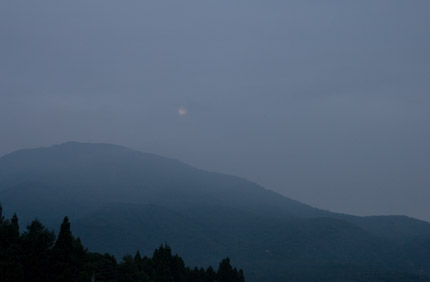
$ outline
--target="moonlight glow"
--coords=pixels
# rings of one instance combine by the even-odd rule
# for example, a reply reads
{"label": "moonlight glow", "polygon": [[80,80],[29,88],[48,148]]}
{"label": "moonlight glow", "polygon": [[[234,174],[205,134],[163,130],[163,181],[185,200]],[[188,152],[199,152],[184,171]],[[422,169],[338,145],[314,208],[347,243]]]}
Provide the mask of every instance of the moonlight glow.
{"label": "moonlight glow", "polygon": [[184,116],[187,115],[188,111],[186,108],[181,106],[180,108],[179,106],[178,113],[180,116]]}

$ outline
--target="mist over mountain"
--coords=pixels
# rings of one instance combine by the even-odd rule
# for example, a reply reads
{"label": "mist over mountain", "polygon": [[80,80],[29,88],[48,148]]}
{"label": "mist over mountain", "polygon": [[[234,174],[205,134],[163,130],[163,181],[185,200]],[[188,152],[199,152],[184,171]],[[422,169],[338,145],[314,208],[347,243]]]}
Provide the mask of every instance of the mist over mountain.
{"label": "mist over mountain", "polygon": [[332,0],[160,1],[77,0],[71,1],[41,0],[37,1],[0,1],[0,282],[376,282],[430,282],[430,54],[430,1],[381,0],[341,1]]}
{"label": "mist over mountain", "polygon": [[0,1],[0,8],[0,156],[22,148],[43,147],[71,140],[111,143],[175,158],[197,167],[244,177],[288,197],[328,210],[359,215],[402,214],[430,221],[430,175],[428,171],[430,156],[430,70],[429,1],[380,0],[342,1],[301,0],[283,1],[275,0],[217,1],[183,0],[152,1],[82,0],[66,1],[40,0],[36,1]]}
{"label": "mist over mountain", "polygon": [[162,243],[167,242],[182,255],[187,263],[204,266],[213,265],[223,257],[230,256],[235,265],[244,269],[248,281],[334,281],[430,281],[430,223],[403,216],[358,217],[321,210],[282,196],[259,185],[238,177],[200,170],[176,160],[137,151],[114,145],[70,142],[46,148],[20,150],[0,158],[0,200],[6,214],[16,212],[20,217],[20,223],[27,223],[36,217],[54,228],[66,214],[73,223],[74,231],[90,249],[100,252],[113,252],[117,257],[138,250],[144,253],[151,251]]}

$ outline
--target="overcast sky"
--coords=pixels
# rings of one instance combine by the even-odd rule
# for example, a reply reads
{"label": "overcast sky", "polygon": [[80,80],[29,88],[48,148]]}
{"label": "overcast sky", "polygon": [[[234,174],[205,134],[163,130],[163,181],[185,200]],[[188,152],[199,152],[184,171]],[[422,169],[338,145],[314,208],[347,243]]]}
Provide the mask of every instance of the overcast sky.
{"label": "overcast sky", "polygon": [[242,176],[287,196],[324,209],[361,215],[380,214],[405,214],[430,221],[430,0],[402,1],[262,0],[130,1],[96,0],[74,1],[26,1],[0,0],[0,156],[21,148],[45,146],[70,141],[113,143],[178,159],[200,168]]}

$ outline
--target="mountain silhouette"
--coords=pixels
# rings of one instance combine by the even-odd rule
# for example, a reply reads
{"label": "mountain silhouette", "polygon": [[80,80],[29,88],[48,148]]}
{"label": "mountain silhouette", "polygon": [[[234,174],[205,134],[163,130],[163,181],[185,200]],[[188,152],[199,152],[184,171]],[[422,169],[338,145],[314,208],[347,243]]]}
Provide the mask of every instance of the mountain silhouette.
{"label": "mountain silhouette", "polygon": [[111,252],[119,256],[139,250],[144,253],[149,252],[165,242],[169,243],[175,251],[181,253],[187,263],[205,266],[216,263],[226,256],[230,256],[235,264],[244,269],[248,281],[348,281],[425,281],[430,276],[430,223],[403,216],[385,216],[361,217],[335,213],[315,208],[283,196],[254,183],[238,177],[201,170],[175,160],[114,145],[69,142],[46,148],[20,150],[0,158],[0,200],[6,213],[18,213],[21,222],[27,223],[36,217],[54,228],[66,214],[71,218],[74,231],[91,250],[102,252]]}

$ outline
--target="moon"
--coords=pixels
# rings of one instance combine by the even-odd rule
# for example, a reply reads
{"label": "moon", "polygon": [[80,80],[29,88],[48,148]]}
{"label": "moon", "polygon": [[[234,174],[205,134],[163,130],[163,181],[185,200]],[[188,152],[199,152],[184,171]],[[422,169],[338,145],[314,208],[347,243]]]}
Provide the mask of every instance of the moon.
{"label": "moon", "polygon": [[179,106],[178,113],[180,116],[186,116],[188,112],[188,111],[185,107],[181,106],[180,108]]}

